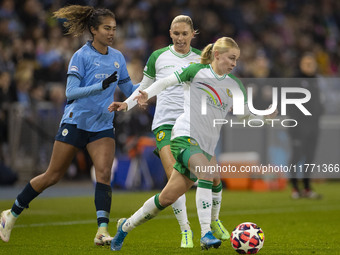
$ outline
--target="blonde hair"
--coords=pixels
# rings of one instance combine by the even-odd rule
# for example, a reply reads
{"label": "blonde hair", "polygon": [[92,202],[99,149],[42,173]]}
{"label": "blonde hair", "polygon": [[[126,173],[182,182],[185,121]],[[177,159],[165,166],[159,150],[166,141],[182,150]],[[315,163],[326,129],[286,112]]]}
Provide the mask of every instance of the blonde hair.
{"label": "blonde hair", "polygon": [[71,5],[66,7],[61,8],[53,13],[53,17],[58,18],[67,19],[63,24],[66,29],[68,30],[66,34],[74,34],[75,37],[81,35],[87,28],[92,35],[90,28],[98,29],[99,26],[102,22],[102,17],[111,17],[115,20],[115,16],[110,10],[101,8],[96,10],[94,7],[88,6],[75,5]]}
{"label": "blonde hair", "polygon": [[192,19],[188,16],[184,15],[179,15],[175,17],[172,21],[170,27],[170,31],[171,29],[173,25],[173,24],[177,23],[181,23],[182,22],[188,24],[193,32],[194,32],[195,35],[198,34],[198,30],[195,30],[194,28]]}
{"label": "blonde hair", "polygon": [[214,58],[214,56],[213,52],[218,51],[219,53],[223,53],[228,51],[230,48],[234,48],[239,49],[239,47],[235,41],[232,38],[228,37],[221,37],[214,43],[212,43],[206,46],[203,50],[201,54],[201,61],[199,61],[203,64],[211,64]]}

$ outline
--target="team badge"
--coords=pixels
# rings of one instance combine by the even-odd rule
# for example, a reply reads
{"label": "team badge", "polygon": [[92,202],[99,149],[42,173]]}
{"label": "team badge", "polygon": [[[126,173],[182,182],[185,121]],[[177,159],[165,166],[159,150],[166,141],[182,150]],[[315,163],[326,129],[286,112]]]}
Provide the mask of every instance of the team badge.
{"label": "team badge", "polygon": [[156,136],[157,141],[159,141],[163,140],[165,136],[165,132],[163,131],[159,131],[157,134],[157,138]]}
{"label": "team badge", "polygon": [[227,94],[231,99],[233,97],[231,91],[228,89],[226,89]]}
{"label": "team badge", "polygon": [[119,63],[115,61],[114,64],[115,67],[118,68],[120,67]]}
{"label": "team badge", "polygon": [[66,137],[65,136],[68,134],[68,129],[65,128],[62,132],[62,136]]}
{"label": "team badge", "polygon": [[197,146],[198,144],[196,140],[191,138],[188,138],[188,142],[192,145]]}

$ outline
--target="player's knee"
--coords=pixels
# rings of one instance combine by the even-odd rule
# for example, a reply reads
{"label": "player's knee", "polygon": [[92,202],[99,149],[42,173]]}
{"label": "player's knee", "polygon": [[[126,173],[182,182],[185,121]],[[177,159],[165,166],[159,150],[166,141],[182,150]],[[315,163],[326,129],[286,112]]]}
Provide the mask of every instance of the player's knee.
{"label": "player's knee", "polygon": [[159,199],[160,204],[164,207],[166,207],[172,205],[178,198],[179,197],[169,196],[164,195],[166,196],[160,196]]}
{"label": "player's knee", "polygon": [[51,186],[59,182],[59,181],[62,177],[63,175],[59,173],[55,173],[51,174],[49,173],[45,173],[45,180],[46,180],[45,182],[47,187]]}
{"label": "player's knee", "polygon": [[95,169],[96,173],[96,176],[97,182],[106,183],[110,183],[111,175],[111,169],[107,168],[103,168],[101,169],[97,168],[99,169]]}

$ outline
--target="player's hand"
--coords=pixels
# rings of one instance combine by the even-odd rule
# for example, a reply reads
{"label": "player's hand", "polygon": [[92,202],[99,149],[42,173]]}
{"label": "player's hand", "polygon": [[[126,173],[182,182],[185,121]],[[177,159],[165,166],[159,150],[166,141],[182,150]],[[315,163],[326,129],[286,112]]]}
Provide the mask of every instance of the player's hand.
{"label": "player's hand", "polygon": [[[276,109],[272,114],[266,115],[263,117],[266,119],[271,119],[275,118],[278,114],[278,110]],[[266,109],[270,109],[272,105],[271,105]]]}
{"label": "player's hand", "polygon": [[102,85],[103,90],[107,89],[111,83],[115,82],[116,80],[117,82],[117,71],[115,71],[115,72],[105,79],[103,80]]}
{"label": "player's hand", "polygon": [[127,103],[123,102],[114,102],[110,104],[108,108],[109,112],[118,111],[123,111],[127,110],[128,106]]}
{"label": "player's hand", "polygon": [[147,105],[148,97],[148,93],[144,91],[139,90],[141,91],[139,91],[140,94],[133,99],[138,101],[137,102],[141,108],[145,108],[148,104]]}

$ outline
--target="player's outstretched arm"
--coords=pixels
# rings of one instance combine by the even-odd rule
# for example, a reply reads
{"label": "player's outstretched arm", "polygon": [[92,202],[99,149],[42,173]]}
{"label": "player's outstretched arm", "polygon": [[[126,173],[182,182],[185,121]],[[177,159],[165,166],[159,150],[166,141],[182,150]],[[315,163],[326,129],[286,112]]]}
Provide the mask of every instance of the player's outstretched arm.
{"label": "player's outstretched arm", "polygon": [[172,74],[167,77],[159,80],[155,82],[150,86],[143,91],[139,89],[139,95],[135,95],[135,91],[125,102],[122,103],[118,102],[113,102],[107,109],[111,112],[115,110],[129,110],[133,107],[129,107],[132,105],[127,103],[127,101],[133,102],[137,102],[141,107],[145,107],[147,104],[147,100],[152,97],[155,96],[168,87],[174,85],[178,83],[178,80],[175,74]]}
{"label": "player's outstretched arm", "polygon": [[149,98],[148,97],[148,93],[145,91],[139,91],[140,94],[135,97],[134,100],[136,100],[139,105],[139,106],[144,107],[147,105],[147,102]]}
{"label": "player's outstretched arm", "polygon": [[109,112],[118,111],[126,111],[132,109],[136,104],[137,106],[137,101],[133,99],[139,94],[140,89],[141,90],[144,90],[150,86],[154,81],[154,80],[145,76],[144,75],[143,79],[140,84],[138,89],[137,89],[123,102],[112,102],[108,108]]}
{"label": "player's outstretched arm", "polygon": [[127,103],[123,102],[114,102],[110,104],[108,108],[109,112],[118,111],[126,111],[128,106]]}

